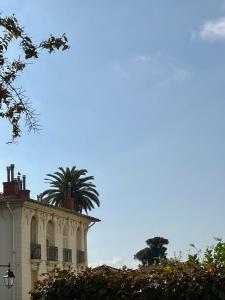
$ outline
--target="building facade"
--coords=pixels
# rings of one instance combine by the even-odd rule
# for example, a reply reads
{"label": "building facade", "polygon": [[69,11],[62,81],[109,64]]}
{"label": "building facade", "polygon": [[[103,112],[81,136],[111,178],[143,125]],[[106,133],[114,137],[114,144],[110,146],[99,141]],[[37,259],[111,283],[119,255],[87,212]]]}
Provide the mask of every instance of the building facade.
{"label": "building facade", "polygon": [[52,272],[56,266],[64,269],[71,266],[77,272],[81,271],[88,265],[87,246],[87,235],[89,227],[100,220],[95,218],[77,213],[70,209],[71,205],[71,199],[68,199],[68,203],[67,208],[59,208],[40,202],[30,199],[30,191],[25,189],[25,181],[21,183],[19,177],[15,180],[12,171],[7,178],[7,182],[3,183],[3,192],[0,198],[0,265],[3,264],[11,263],[11,268],[15,275],[15,283],[14,287],[8,290],[4,285],[1,279],[6,268],[0,268],[0,299],[9,300],[26,300],[30,299],[29,292],[42,273]]}

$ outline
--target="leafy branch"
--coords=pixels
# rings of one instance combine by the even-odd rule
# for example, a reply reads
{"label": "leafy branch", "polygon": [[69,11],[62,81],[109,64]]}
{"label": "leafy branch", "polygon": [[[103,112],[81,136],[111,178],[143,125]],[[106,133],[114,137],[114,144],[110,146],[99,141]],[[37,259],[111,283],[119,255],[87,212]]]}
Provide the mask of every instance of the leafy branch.
{"label": "leafy branch", "polygon": [[[25,32],[23,28],[19,26],[18,21],[14,15],[7,17],[0,17],[0,27],[2,30],[2,36],[0,36],[0,117],[5,119],[12,125],[12,130],[11,143],[21,136],[21,120],[25,119],[25,124],[29,131],[33,131],[34,132],[39,131],[39,123],[36,112],[24,91],[23,88],[16,85],[16,81],[18,77],[24,70],[27,66],[29,61],[38,58],[41,50],[45,50],[50,54],[56,50],[60,50],[64,51],[69,49],[68,41],[66,35],[64,34],[60,37],[55,37],[51,35],[47,40],[43,40],[39,44],[35,44],[29,36]],[[19,54],[17,58],[9,60],[7,56],[10,44],[13,44],[16,40],[18,43],[18,50]]]}

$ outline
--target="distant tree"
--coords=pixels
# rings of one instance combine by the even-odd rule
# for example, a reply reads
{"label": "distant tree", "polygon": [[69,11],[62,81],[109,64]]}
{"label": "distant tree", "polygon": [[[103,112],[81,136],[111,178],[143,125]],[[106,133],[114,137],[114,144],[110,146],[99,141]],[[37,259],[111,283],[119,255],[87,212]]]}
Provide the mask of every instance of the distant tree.
{"label": "distant tree", "polygon": [[[25,124],[29,131],[37,131],[39,128],[39,124],[37,119],[37,115],[25,93],[22,87],[15,84],[19,76],[24,70],[30,61],[39,57],[40,50],[46,50],[50,53],[60,49],[65,50],[69,48],[67,38],[65,34],[60,37],[55,37],[51,35],[48,39],[42,41],[37,44],[33,42],[31,38],[25,32],[23,27],[19,26],[18,21],[14,15],[7,17],[0,17],[0,118],[6,119],[12,125],[12,137],[11,141],[13,141],[21,135],[21,125],[20,123],[21,119],[25,119]],[[14,53],[18,53],[18,55],[15,59],[8,53],[13,46]]]}
{"label": "distant tree", "polygon": [[94,176],[84,176],[88,173],[86,169],[77,169],[74,165],[71,169],[69,168],[63,169],[65,168],[60,167],[58,171],[53,174],[47,174],[46,182],[50,183],[50,189],[45,190],[42,194],[42,201],[46,203],[52,204],[59,207],[65,207],[65,201],[69,195],[71,197],[74,199],[74,208],[76,212],[82,213],[83,209],[87,213],[88,211],[93,209],[95,204],[98,206],[100,206],[99,194],[96,189],[96,186],[91,182],[94,180]]}
{"label": "distant tree", "polygon": [[170,244],[169,243],[168,239],[166,239],[162,237],[155,237],[150,239],[149,239],[146,241],[147,247],[139,251],[134,255],[134,259],[139,260],[142,264],[142,266],[148,266],[159,263],[161,259],[165,259],[167,254],[167,252],[166,254],[167,249],[164,245]]}
{"label": "distant tree", "polygon": [[134,256],[134,259],[139,260],[142,264],[142,266],[146,266],[150,265],[154,263],[154,259],[152,258],[150,248],[147,247],[143,249],[138,251]]}

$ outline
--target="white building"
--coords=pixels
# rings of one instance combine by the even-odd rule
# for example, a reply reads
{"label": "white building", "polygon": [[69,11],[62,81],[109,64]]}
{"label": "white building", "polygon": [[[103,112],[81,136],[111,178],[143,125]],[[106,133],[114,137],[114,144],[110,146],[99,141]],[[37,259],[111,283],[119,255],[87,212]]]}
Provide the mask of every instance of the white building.
{"label": "white building", "polygon": [[34,283],[42,273],[51,272],[57,266],[61,268],[67,268],[71,266],[78,272],[87,266],[87,235],[89,227],[100,220],[95,218],[77,213],[71,210],[71,199],[68,199],[67,208],[59,208],[30,199],[30,191],[26,189],[25,176],[22,182],[19,178],[14,180],[14,174],[13,165],[8,168],[7,181],[3,183],[3,192],[0,197],[0,265],[11,263],[11,269],[15,275],[15,284],[13,288],[7,289],[4,285],[2,277],[7,268],[0,267],[0,300],[27,300],[31,298],[28,293],[31,289]]}

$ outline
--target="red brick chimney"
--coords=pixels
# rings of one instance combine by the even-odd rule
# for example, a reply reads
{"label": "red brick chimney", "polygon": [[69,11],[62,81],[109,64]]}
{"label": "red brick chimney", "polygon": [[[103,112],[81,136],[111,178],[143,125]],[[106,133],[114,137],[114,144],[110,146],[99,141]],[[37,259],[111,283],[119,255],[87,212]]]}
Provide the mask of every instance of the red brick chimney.
{"label": "red brick chimney", "polygon": [[67,209],[74,210],[74,200],[71,195],[72,194],[71,190],[72,192],[71,186],[71,182],[68,182],[67,193],[68,195],[65,202],[65,206]]}
{"label": "red brick chimney", "polygon": [[4,196],[6,196],[17,195],[19,191],[19,182],[15,181],[13,182],[3,182],[3,192]]}
{"label": "red brick chimney", "polygon": [[5,182],[3,182],[3,196],[14,196],[28,200],[29,198],[30,200],[30,190],[27,190],[26,187],[26,177],[24,174],[21,182],[20,176],[19,174],[15,180],[14,171],[14,164],[11,164],[11,165],[7,167],[7,181]]}
{"label": "red brick chimney", "polygon": [[65,202],[65,206],[67,209],[74,210],[74,199],[72,197],[68,196]]}

